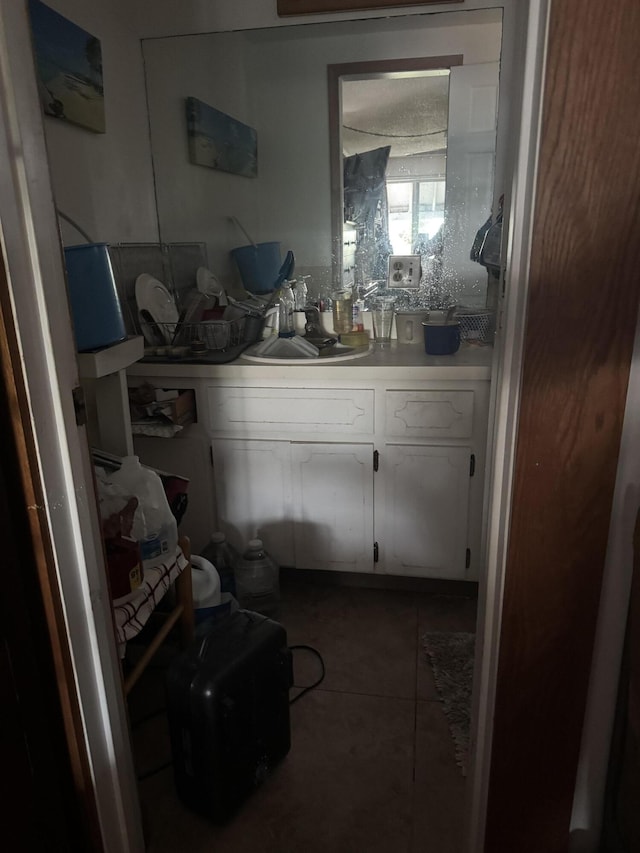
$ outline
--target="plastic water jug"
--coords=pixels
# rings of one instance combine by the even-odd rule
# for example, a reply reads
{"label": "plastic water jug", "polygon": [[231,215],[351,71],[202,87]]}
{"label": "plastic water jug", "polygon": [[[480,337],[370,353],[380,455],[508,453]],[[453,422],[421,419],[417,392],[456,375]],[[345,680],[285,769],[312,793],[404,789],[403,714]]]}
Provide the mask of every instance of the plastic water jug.
{"label": "plastic water jug", "polygon": [[266,551],[261,539],[254,539],[249,541],[245,551],[238,561],[236,567],[236,586],[238,601],[243,608],[257,612],[267,616],[274,616],[278,609],[280,600],[279,583],[279,567]]}
{"label": "plastic water jug", "polygon": [[221,593],[229,593],[236,597],[235,568],[238,559],[238,555],[236,551],[227,540],[223,532],[217,531],[212,534],[209,542],[202,552],[201,556],[212,563],[219,575]]}
{"label": "plastic water jug", "polygon": [[111,480],[137,499],[138,503],[133,522],[132,535],[139,544],[143,568],[146,569],[175,558],[178,542],[177,523],[170,509],[161,479],[157,473],[141,465],[137,456],[128,456],[123,458],[121,468],[111,475]]}
{"label": "plastic water jug", "polygon": [[221,600],[220,577],[213,564],[199,555],[191,555],[192,591],[196,625],[208,618],[216,607],[220,606]]}

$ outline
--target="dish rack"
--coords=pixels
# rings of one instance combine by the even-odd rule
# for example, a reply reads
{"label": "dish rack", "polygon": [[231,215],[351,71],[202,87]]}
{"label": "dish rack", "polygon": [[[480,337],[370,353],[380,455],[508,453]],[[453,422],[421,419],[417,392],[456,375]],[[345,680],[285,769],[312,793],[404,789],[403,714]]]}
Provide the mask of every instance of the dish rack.
{"label": "dish rack", "polygon": [[486,343],[489,339],[492,326],[493,312],[489,311],[469,309],[463,309],[455,311],[454,319],[458,321],[460,325],[460,338],[464,340],[478,340]]}
{"label": "dish rack", "polygon": [[202,342],[207,350],[224,350],[241,344],[244,340],[244,334],[245,316],[228,320],[218,319],[185,324],[173,323],[142,323],[142,329],[144,336],[149,342],[153,341],[155,346],[190,346],[197,342]]}

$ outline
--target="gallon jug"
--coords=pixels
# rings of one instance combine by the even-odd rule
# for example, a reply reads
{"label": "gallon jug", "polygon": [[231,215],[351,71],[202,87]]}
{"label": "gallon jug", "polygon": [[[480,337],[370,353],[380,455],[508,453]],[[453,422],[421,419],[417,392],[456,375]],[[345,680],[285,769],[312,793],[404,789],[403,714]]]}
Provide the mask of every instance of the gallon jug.
{"label": "gallon jug", "polygon": [[127,494],[137,497],[138,505],[135,513],[131,535],[139,544],[143,570],[175,558],[178,543],[177,524],[169,506],[163,484],[157,473],[141,465],[137,456],[128,456],[123,458],[121,467],[111,475],[111,480],[125,490]]}
{"label": "gallon jug", "polygon": [[273,616],[278,610],[280,597],[279,590],[279,568],[264,548],[262,540],[254,539],[249,541],[245,551],[238,561],[236,567],[236,587],[238,600],[242,608],[260,613],[267,616]]}
{"label": "gallon jug", "polygon": [[220,577],[220,593],[229,593],[236,598],[235,567],[239,556],[236,551],[227,540],[224,532],[216,531],[211,536],[210,541],[203,550],[201,556],[213,564]]}
{"label": "gallon jug", "polygon": [[197,626],[202,622],[208,619],[221,602],[220,577],[213,564],[199,555],[191,555],[192,588],[195,622]]}

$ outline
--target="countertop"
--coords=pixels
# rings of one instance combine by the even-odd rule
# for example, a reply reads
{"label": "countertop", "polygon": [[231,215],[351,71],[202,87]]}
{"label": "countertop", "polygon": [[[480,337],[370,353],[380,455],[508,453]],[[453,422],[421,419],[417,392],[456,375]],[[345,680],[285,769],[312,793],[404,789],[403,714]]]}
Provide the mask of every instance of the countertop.
{"label": "countertop", "polygon": [[127,372],[129,376],[178,378],[248,380],[264,379],[277,380],[312,378],[322,380],[329,379],[368,380],[372,379],[457,380],[467,381],[490,380],[494,349],[490,346],[463,342],[457,354],[444,356],[427,356],[422,346],[399,344],[393,341],[389,349],[370,348],[366,355],[355,359],[331,362],[320,359],[301,363],[288,364],[278,360],[259,362],[251,361],[241,356],[227,364],[199,364],[170,361],[162,362],[137,362],[129,367]]}

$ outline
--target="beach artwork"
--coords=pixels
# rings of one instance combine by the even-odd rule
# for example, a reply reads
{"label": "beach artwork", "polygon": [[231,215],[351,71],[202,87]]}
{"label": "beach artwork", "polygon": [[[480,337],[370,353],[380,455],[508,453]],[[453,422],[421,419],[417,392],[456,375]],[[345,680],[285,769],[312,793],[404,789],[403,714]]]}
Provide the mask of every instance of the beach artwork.
{"label": "beach artwork", "polygon": [[86,128],[97,133],[104,133],[106,129],[105,122],[101,46],[99,39],[79,27],[38,0],[29,0],[29,6],[37,70],[39,94],[45,114]]}
{"label": "beach artwork", "polygon": [[220,111],[193,97],[187,97],[186,104],[187,131],[190,161],[195,164],[247,177],[257,177],[257,134],[255,130]]}

